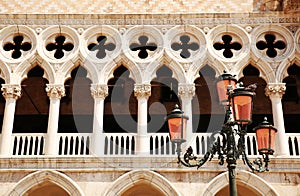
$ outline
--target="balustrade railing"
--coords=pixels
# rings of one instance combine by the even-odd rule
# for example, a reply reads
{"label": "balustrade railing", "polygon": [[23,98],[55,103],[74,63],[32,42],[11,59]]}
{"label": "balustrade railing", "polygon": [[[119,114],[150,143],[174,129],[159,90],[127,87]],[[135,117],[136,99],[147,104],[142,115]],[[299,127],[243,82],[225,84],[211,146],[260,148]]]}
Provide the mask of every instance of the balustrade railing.
{"label": "balustrade railing", "polygon": [[135,154],[136,146],[136,139],[137,134],[123,133],[105,133],[104,143],[104,155],[133,155]]}
{"label": "balustrade railing", "polygon": [[[81,156],[92,155],[91,146],[92,133],[58,133],[57,138],[58,152],[58,156]],[[138,135],[129,133],[104,133],[103,136],[103,154],[106,156],[134,156],[136,155]],[[44,155],[46,133],[27,133],[21,134],[17,133],[12,135],[11,146],[11,152],[13,156],[40,156]],[[149,156],[174,156],[176,152],[175,146],[170,140],[168,133],[156,133],[152,134],[148,133],[149,143],[147,143],[149,150]],[[210,144],[209,139],[210,134],[206,133],[195,133],[193,140],[189,141],[185,143],[186,147],[191,146],[193,147],[195,156],[203,156],[208,149]],[[289,147],[290,157],[293,158],[300,157],[300,134],[288,133],[286,137]],[[258,154],[255,133],[248,133],[245,138],[246,152],[249,156],[257,156]],[[222,143],[222,136],[217,136],[217,139]]]}
{"label": "balustrade railing", "polygon": [[91,134],[92,133],[59,133],[58,135],[58,139],[59,143],[58,144],[59,146],[58,151],[58,155],[65,155],[69,156],[76,155],[90,155]]}
{"label": "balustrade railing", "polygon": [[26,133],[28,134],[13,134],[11,145],[12,144],[11,150],[12,148],[12,155],[19,155],[30,156],[35,155],[33,156],[43,155],[44,153],[45,138],[46,134],[42,133],[38,133],[30,134]]}

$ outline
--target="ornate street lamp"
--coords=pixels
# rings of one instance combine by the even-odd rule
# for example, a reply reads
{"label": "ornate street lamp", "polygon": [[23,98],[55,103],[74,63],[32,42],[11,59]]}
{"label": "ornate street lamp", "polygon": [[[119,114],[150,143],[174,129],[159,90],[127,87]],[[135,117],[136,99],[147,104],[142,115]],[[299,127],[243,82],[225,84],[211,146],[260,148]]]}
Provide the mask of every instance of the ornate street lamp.
{"label": "ornate street lamp", "polygon": [[[252,118],[253,98],[255,94],[256,85],[251,85],[245,88],[241,83],[236,85],[236,81],[232,75],[225,72],[218,80],[217,85],[220,103],[226,108],[225,121],[220,131],[213,133],[210,139],[212,144],[209,149],[205,154],[203,158],[199,159],[195,156],[194,156],[192,147],[189,147],[186,151],[182,160],[181,155],[181,144],[185,142],[186,128],[188,117],[183,114],[177,104],[175,108],[167,118],[171,141],[177,145],[177,149],[178,163],[180,163],[187,167],[200,167],[209,160],[213,158],[215,154],[218,154],[219,164],[223,165],[226,159],[228,169],[230,194],[232,196],[237,196],[237,191],[235,173],[236,163],[238,158],[242,157],[242,159],[249,167],[253,171],[261,172],[268,171],[269,155],[274,154],[274,145],[276,129],[269,123],[266,120],[255,128],[258,146],[258,150],[264,159],[258,158],[253,161],[253,163],[248,159],[245,148],[245,136],[247,133],[247,125],[252,122]],[[222,139],[216,139],[215,135],[219,135]],[[224,88],[225,84],[227,90],[225,95],[224,92]],[[238,135],[238,141],[236,144],[236,138]]]}

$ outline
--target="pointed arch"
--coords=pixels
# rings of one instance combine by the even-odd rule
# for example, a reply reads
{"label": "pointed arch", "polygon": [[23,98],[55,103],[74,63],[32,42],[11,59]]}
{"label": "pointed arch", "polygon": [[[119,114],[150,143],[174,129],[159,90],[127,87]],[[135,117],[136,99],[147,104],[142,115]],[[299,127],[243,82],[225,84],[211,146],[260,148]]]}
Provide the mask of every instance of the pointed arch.
{"label": "pointed arch", "polygon": [[145,73],[148,75],[145,75],[146,81],[143,81],[146,83],[151,81],[155,78],[157,77],[156,73],[158,69],[164,65],[166,65],[173,73],[172,78],[175,78],[178,82],[179,83],[188,83],[185,72],[182,65],[179,63],[175,61],[167,55],[166,54],[156,61],[153,62],[149,64],[145,70]]}
{"label": "pointed arch", "polygon": [[159,174],[155,172],[146,170],[135,170],[127,173],[117,179],[109,188],[104,195],[110,196],[121,195],[129,189],[133,187],[138,183],[146,183],[151,186],[157,189],[165,195],[170,196],[176,196],[180,195],[178,191],[176,189],[166,178]]}
{"label": "pointed arch", "polygon": [[[252,173],[245,171],[241,170],[237,170],[236,172],[236,176],[237,184],[246,186],[253,190],[254,190],[260,194],[258,195],[266,195],[275,196],[279,195],[275,189],[268,183],[265,180],[258,176]],[[206,196],[212,195],[216,195],[220,190],[227,186],[228,186],[228,172],[224,172],[216,177],[208,184],[206,189],[203,195]]]}
{"label": "pointed arch", "polygon": [[294,55],[293,54],[292,58],[288,58],[282,61],[278,67],[276,75],[276,80],[277,78],[278,82],[282,82],[284,78],[288,76],[288,72],[287,71],[290,66],[290,65],[297,64],[299,67],[300,65],[300,56]]}
{"label": "pointed arch", "polygon": [[85,59],[79,54],[72,59],[64,63],[61,67],[62,78],[58,78],[58,81],[55,81],[59,84],[62,84],[70,78],[72,70],[80,65],[81,66],[85,69],[86,69],[88,74],[87,77],[88,78],[93,82],[91,83],[98,83],[99,80],[98,73],[96,66],[91,62],[87,60],[89,59]]}
{"label": "pointed arch", "polygon": [[260,59],[255,60],[251,58],[247,61],[241,61],[236,64],[233,71],[237,76],[237,77],[239,80],[242,76],[243,78],[243,69],[249,65],[250,64],[259,70],[260,74],[259,77],[263,78],[267,83],[275,83],[276,81],[276,77],[274,72],[270,64]]}
{"label": "pointed arch", "polygon": [[100,72],[99,76],[100,78],[100,82],[98,83],[108,84],[106,83],[110,80],[109,79],[113,78],[113,73],[118,66],[122,65],[127,68],[130,72],[130,76],[129,77],[135,81],[137,83],[141,83],[143,82],[143,78],[141,72],[141,71],[138,65],[126,57],[126,55],[122,54],[120,56],[107,63]]}
{"label": "pointed arch", "polygon": [[5,80],[6,83],[9,84],[11,79],[10,71],[11,73],[11,71],[8,65],[4,62],[0,60],[0,77]]}
{"label": "pointed arch", "polygon": [[22,82],[27,76],[28,72],[34,67],[36,66],[40,66],[44,71],[44,75],[43,77],[47,79],[49,83],[54,83],[55,79],[55,72],[52,65],[48,63],[49,62],[43,60],[40,56],[36,55],[31,60],[29,59],[19,64],[14,71],[14,81],[11,81],[11,83],[15,83],[18,84]]}
{"label": "pointed arch", "polygon": [[190,70],[191,70],[188,74],[188,76],[190,76],[192,82],[196,80],[196,79],[200,77],[199,72],[203,67],[207,65],[213,69],[216,73],[216,76],[218,76],[222,74],[225,69],[228,72],[230,72],[224,63],[223,63],[217,59],[213,58],[212,56],[208,55],[208,57],[203,61],[196,64],[196,63],[192,65]]}
{"label": "pointed arch", "polygon": [[25,177],[17,183],[13,189],[8,195],[15,196],[23,195],[29,190],[32,188],[41,184],[48,181],[60,187],[66,191],[69,195],[80,196],[84,195],[81,189],[71,178],[64,174],[57,171],[47,170],[49,171],[39,171],[32,173]]}

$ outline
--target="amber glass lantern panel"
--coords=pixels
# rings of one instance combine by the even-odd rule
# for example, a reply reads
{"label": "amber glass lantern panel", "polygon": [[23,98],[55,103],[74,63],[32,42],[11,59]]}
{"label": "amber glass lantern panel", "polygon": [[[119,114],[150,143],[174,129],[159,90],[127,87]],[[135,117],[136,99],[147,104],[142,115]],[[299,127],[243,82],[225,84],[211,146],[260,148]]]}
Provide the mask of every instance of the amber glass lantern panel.
{"label": "amber glass lantern panel", "polygon": [[227,79],[229,80],[221,80],[216,83],[217,90],[219,99],[219,103],[223,105],[227,105],[228,103],[228,95],[227,91],[228,85],[230,85],[234,88],[236,88],[236,82],[235,80],[231,80]]}
{"label": "amber glass lantern panel", "polygon": [[277,131],[277,130],[271,127],[263,127],[256,129],[256,136],[257,140],[258,150],[261,154],[273,154],[275,145],[275,135]]}
{"label": "amber glass lantern panel", "polygon": [[234,119],[238,124],[242,124],[245,125],[250,123],[252,118],[252,101],[253,97],[252,96],[244,95],[235,95],[237,96],[233,96],[232,101],[233,113]]}
{"label": "amber glass lantern panel", "polygon": [[186,141],[186,129],[187,119],[183,117],[181,118],[169,118],[168,121],[169,130],[170,138],[172,142],[182,142]]}

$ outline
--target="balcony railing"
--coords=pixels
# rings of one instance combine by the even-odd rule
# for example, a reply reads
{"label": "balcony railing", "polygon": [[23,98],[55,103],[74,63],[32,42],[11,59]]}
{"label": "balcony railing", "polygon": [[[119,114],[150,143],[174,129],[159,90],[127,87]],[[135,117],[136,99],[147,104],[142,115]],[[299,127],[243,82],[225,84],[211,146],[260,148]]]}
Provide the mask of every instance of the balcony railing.
{"label": "balcony railing", "polygon": [[[102,153],[105,156],[134,156],[138,155],[137,148],[138,138],[137,134],[122,133],[104,133]],[[92,133],[59,133],[57,137],[58,152],[58,156],[85,156],[93,154],[91,145]],[[25,133],[23,134],[13,134],[11,142],[11,150],[12,156],[43,156],[45,153],[46,134],[42,133]],[[149,149],[147,153],[151,156],[175,156],[175,145],[171,142],[167,133],[155,133],[153,134],[148,134],[148,143],[143,145],[148,145],[144,149]],[[210,144],[209,141],[209,133],[195,133],[193,140],[186,143],[186,146],[192,146],[194,150],[194,155],[203,156],[208,149]],[[288,140],[290,156],[292,158],[300,157],[300,133],[288,133],[286,139]],[[246,135],[246,151],[249,156],[257,156],[258,154],[255,134],[251,133]],[[219,135],[218,140],[222,141]]]}

